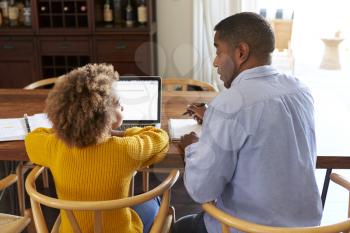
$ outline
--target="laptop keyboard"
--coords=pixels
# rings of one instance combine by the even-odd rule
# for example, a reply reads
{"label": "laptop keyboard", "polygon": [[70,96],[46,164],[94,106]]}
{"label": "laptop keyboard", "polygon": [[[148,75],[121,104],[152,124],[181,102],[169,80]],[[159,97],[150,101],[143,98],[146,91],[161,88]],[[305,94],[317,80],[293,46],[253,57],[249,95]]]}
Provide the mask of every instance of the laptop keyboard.
{"label": "laptop keyboard", "polygon": [[147,126],[151,126],[156,127],[156,124],[146,124],[148,125],[142,124],[124,124],[126,125],[122,125],[117,129],[123,131],[124,131],[129,128],[135,127],[139,127],[143,128]]}

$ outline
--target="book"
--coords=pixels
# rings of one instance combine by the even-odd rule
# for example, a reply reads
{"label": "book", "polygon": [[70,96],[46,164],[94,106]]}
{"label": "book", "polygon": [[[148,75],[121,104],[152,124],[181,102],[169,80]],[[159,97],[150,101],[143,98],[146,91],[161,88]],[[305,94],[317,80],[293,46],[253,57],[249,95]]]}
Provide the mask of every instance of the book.
{"label": "book", "polygon": [[52,124],[48,119],[46,114],[42,113],[38,114],[34,114],[33,116],[29,116],[21,118],[14,118],[0,119],[0,141],[7,141],[24,140],[25,137],[29,132],[34,130],[39,127],[52,128]]}
{"label": "book", "polygon": [[169,124],[168,122],[169,129],[169,133],[172,141],[175,141],[180,140],[181,136],[191,133],[192,131],[196,133],[199,137],[201,134],[202,126],[198,124],[196,120],[192,119],[169,119]]}

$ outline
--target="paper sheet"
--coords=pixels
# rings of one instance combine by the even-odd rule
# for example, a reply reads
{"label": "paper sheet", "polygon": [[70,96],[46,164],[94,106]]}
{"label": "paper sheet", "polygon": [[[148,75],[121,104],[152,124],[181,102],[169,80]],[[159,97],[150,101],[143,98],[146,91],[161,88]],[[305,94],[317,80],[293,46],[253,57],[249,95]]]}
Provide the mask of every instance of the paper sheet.
{"label": "paper sheet", "polygon": [[193,131],[194,132],[199,136],[201,135],[201,132],[202,126],[197,123],[198,122],[193,119],[169,119],[169,130],[170,136],[172,140],[179,140],[182,135],[188,134]]}
{"label": "paper sheet", "polygon": [[23,118],[12,118],[8,119],[0,119],[0,141],[2,141],[23,140],[27,132]]}
{"label": "paper sheet", "polygon": [[[28,132],[26,128],[24,118],[8,118],[6,119],[0,119],[0,141],[5,141],[24,140],[24,139]],[[51,128],[52,126],[51,122],[48,119],[46,114],[40,113],[41,114],[36,114],[32,116],[28,116],[28,119],[31,131],[32,131],[39,127]]]}

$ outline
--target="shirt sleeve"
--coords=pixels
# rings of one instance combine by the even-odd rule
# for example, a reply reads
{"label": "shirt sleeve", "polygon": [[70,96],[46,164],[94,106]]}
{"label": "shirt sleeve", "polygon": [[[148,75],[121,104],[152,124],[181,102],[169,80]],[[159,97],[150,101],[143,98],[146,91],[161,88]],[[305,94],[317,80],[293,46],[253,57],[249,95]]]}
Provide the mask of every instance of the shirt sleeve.
{"label": "shirt sleeve", "polygon": [[243,128],[233,115],[229,116],[224,113],[214,110],[213,107],[209,107],[206,112],[201,136],[198,142],[186,147],[185,152],[185,163],[184,183],[187,190],[191,197],[197,202],[202,203],[214,200],[221,195],[226,185],[231,182],[234,174],[238,158],[240,148],[242,147],[247,137],[247,135]]}
{"label": "shirt sleeve", "polygon": [[51,151],[51,145],[50,141],[54,135],[52,129],[42,128],[37,128],[37,129],[33,131],[26,135],[25,142],[26,151],[29,157],[30,161],[36,164],[41,165],[46,167],[50,167],[50,162],[51,154],[50,149]]}
{"label": "shirt sleeve", "polygon": [[130,157],[139,162],[139,168],[145,167],[154,163],[156,163],[164,159],[169,147],[169,139],[168,135],[164,130],[153,127],[147,127],[143,128],[133,128],[129,129],[125,132],[125,136],[128,137],[128,142],[127,151]]}

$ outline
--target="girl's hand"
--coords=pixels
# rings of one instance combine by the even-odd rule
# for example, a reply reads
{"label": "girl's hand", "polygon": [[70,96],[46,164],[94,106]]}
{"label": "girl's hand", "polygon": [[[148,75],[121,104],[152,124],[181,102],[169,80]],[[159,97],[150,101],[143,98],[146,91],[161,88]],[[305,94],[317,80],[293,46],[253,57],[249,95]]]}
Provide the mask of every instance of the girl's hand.
{"label": "girl's hand", "polygon": [[125,133],[125,131],[113,130],[111,130],[111,136],[124,137]]}

